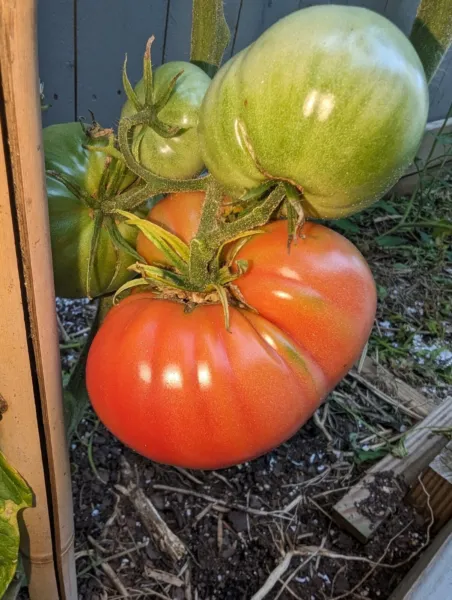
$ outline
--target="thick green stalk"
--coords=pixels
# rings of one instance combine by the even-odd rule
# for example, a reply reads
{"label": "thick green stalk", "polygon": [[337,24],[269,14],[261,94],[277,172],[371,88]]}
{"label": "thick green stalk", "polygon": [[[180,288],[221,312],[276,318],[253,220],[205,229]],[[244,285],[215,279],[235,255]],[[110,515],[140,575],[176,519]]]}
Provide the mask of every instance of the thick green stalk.
{"label": "thick green stalk", "polygon": [[410,38],[420,57],[423,64],[426,75],[428,81],[431,81],[443,58],[452,42],[452,0],[421,0],[411,34]]}
{"label": "thick green stalk", "polygon": [[239,238],[244,234],[266,224],[281,203],[285,195],[284,185],[280,184],[260,203],[248,213],[232,222],[221,221],[218,216],[218,199],[221,188],[217,184],[211,183],[203,209],[199,231],[190,244],[189,277],[191,284],[198,289],[204,289],[209,285],[217,284],[218,271],[215,267],[216,263],[215,259],[224,244]]}
{"label": "thick green stalk", "polygon": [[225,19],[224,13],[223,0],[193,0],[191,44],[191,51],[190,58],[191,62],[203,69],[210,77],[214,76],[220,66],[224,52],[230,40],[230,31]]}

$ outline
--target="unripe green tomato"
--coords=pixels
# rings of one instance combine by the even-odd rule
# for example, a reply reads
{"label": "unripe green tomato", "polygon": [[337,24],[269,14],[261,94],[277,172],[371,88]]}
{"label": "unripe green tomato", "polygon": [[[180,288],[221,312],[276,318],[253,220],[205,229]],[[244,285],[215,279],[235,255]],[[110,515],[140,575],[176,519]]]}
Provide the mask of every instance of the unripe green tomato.
{"label": "unripe green tomato", "polygon": [[[154,101],[158,100],[167,89],[171,81],[179,72],[184,71],[176,83],[168,102],[158,114],[159,119],[166,124],[184,130],[181,134],[171,138],[164,138],[159,135],[150,127],[146,125],[144,134],[139,147],[139,159],[143,166],[162,177],[173,179],[186,179],[194,177],[202,171],[204,164],[200,152],[197,133],[200,106],[211,81],[207,74],[198,67],[190,63],[181,61],[177,61],[164,64],[157,68],[153,74],[154,90]],[[121,117],[131,116],[137,112],[129,99],[122,109]],[[143,79],[136,86],[135,91],[140,101],[144,103],[145,92]],[[134,136],[141,135],[141,127],[134,128]]]}
{"label": "unripe green tomato", "polygon": [[227,62],[214,78],[201,107],[199,130],[202,155],[209,171],[236,197],[270,179],[288,180],[303,190],[306,215],[324,218],[339,218],[360,210],[380,198],[399,178],[414,158],[425,129],[428,111],[428,88],[422,65],[411,43],[399,29],[385,18],[364,8],[332,5],[311,7],[293,13],[273,25],[252,44]]}
{"label": "unripe green tomato", "polygon": [[[101,176],[106,167],[107,155],[102,152],[89,151],[84,146],[107,146],[108,138],[104,136],[90,138],[84,131],[80,123],[67,123],[49,126],[43,130],[47,190],[55,286],[56,294],[63,297],[78,298],[90,295],[94,297],[116,290],[134,275],[126,268],[136,260],[124,251],[116,250],[105,228],[102,227],[90,281],[90,290],[87,289],[87,273],[96,211],[86,205],[79,196],[48,172],[53,171],[64,176],[71,183],[89,195],[93,199],[97,197]],[[131,244],[135,244],[137,233],[135,228],[121,223],[118,228],[123,237]],[[130,172],[124,179],[121,188],[123,190],[130,186],[137,177]]]}

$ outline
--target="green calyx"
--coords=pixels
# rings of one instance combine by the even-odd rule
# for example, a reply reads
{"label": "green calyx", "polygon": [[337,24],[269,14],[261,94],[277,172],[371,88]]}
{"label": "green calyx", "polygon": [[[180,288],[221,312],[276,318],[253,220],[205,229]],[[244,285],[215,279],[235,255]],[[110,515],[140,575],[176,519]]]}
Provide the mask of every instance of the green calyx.
{"label": "green calyx", "polygon": [[[198,232],[188,245],[175,235],[156,224],[139,218],[128,212],[119,210],[116,212],[126,219],[126,224],[137,227],[166,257],[171,267],[165,268],[157,264],[149,266],[140,261],[128,268],[139,274],[141,278],[129,282],[119,289],[116,296],[137,286],[149,286],[159,293],[182,293],[181,298],[185,301],[202,296],[211,302],[213,298],[224,306],[226,327],[230,326],[228,304],[235,301],[244,306],[248,306],[233,282],[247,271],[249,265],[243,260],[236,260],[238,252],[250,237],[265,233],[260,227],[266,224],[282,203],[286,193],[283,185],[279,184],[272,190],[251,209],[245,211],[233,220],[227,220],[221,213],[225,190],[212,179],[208,184]],[[229,252],[224,252],[227,245]]]}
{"label": "green calyx", "polygon": [[125,92],[137,112],[133,117],[128,117],[132,120],[131,128],[141,125],[145,125],[152,128],[159,136],[166,138],[174,137],[181,134],[183,130],[175,126],[168,125],[159,119],[159,113],[165,106],[170,98],[179,77],[183,74],[182,70],[173,77],[163,95],[157,101],[154,97],[154,86],[151,55],[151,47],[155,38],[152,36],[147,43],[143,61],[143,77],[145,93],[144,102],[141,102],[131,84],[127,74],[127,55],[123,67],[123,84]]}

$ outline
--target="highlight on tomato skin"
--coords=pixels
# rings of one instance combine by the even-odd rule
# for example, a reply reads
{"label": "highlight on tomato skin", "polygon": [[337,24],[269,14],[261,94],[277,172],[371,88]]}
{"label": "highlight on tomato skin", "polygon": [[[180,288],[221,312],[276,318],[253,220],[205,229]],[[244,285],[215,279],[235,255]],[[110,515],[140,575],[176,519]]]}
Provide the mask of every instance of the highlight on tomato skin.
{"label": "highlight on tomato skin", "polygon": [[[190,468],[217,469],[250,460],[274,448],[296,433],[358,358],[371,330],[376,308],[375,284],[367,264],[357,249],[339,234],[321,225],[309,223],[304,226],[302,238],[287,253],[287,222],[277,221],[266,226],[264,234],[252,237],[239,252],[238,258],[248,261],[249,271],[235,282],[246,299],[258,312],[231,306],[231,332],[225,330],[222,305],[200,305],[188,313],[180,303],[155,298],[150,292],[138,292],[123,300],[110,312],[95,338],[89,353],[87,368],[87,387],[94,409],[106,427],[124,443],[146,457],[159,462]],[[174,199],[160,202],[159,223],[172,229],[178,204]]]}

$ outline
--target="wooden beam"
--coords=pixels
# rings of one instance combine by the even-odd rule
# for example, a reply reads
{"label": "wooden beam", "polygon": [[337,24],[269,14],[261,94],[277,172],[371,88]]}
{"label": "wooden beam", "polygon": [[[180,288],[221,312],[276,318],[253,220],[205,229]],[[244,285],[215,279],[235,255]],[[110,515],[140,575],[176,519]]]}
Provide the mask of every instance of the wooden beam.
{"label": "wooden beam", "polygon": [[[435,141],[435,137],[445,122],[443,118],[442,120],[434,121],[427,123],[426,130],[419,149],[416,156],[423,161],[427,159]],[[393,191],[401,195],[407,195],[412,193],[417,183],[419,178],[417,170],[413,163],[406,171],[398,183],[394,186]],[[436,145],[431,157],[432,162],[429,167],[433,170],[441,164],[447,149],[444,143],[438,142]],[[452,133],[452,118],[449,118],[447,121],[442,133]],[[446,161],[452,161],[452,155]]]}
{"label": "wooden beam", "polygon": [[31,600],[76,600],[77,594],[74,553],[74,534],[69,456],[64,428],[61,373],[56,318],[52,263],[45,182],[37,60],[36,23],[36,0],[0,0],[0,249],[1,257],[0,282],[0,391],[9,407],[0,424],[0,445],[5,454],[31,486],[35,497],[35,506],[23,512],[21,544]]}
{"label": "wooden beam", "polygon": [[452,596],[452,521],[449,521],[422,556],[415,564],[388,600],[450,600]]}
{"label": "wooden beam", "polygon": [[[406,498],[414,506],[420,514],[424,514],[426,519],[430,518],[430,507],[434,516],[434,525],[432,530],[434,533],[440,530],[452,517],[452,442],[450,442],[432,462],[422,475],[422,485],[417,481]],[[423,487],[423,485],[429,496],[429,503]]]}
{"label": "wooden beam", "polygon": [[428,398],[392,374],[388,369],[377,363],[371,357],[366,357],[360,372],[356,368],[350,372],[350,376],[369,388],[377,397],[391,405],[398,407],[400,411],[419,420],[426,417],[437,406],[432,399]]}
{"label": "wooden beam", "polygon": [[364,503],[370,496],[369,488],[375,481],[378,474],[390,472],[395,476],[401,476],[407,485],[411,486],[418,476],[447,444],[447,439],[443,434],[434,431],[452,427],[452,398],[449,398],[431,412],[429,416],[408,432],[405,439],[406,457],[398,458],[390,454],[380,461],[369,470],[363,479],[348,492],[333,508],[333,516],[338,523],[345,528],[359,540],[365,543],[372,536],[388,515],[389,511],[380,518],[371,519],[363,514],[358,508],[360,503]]}

